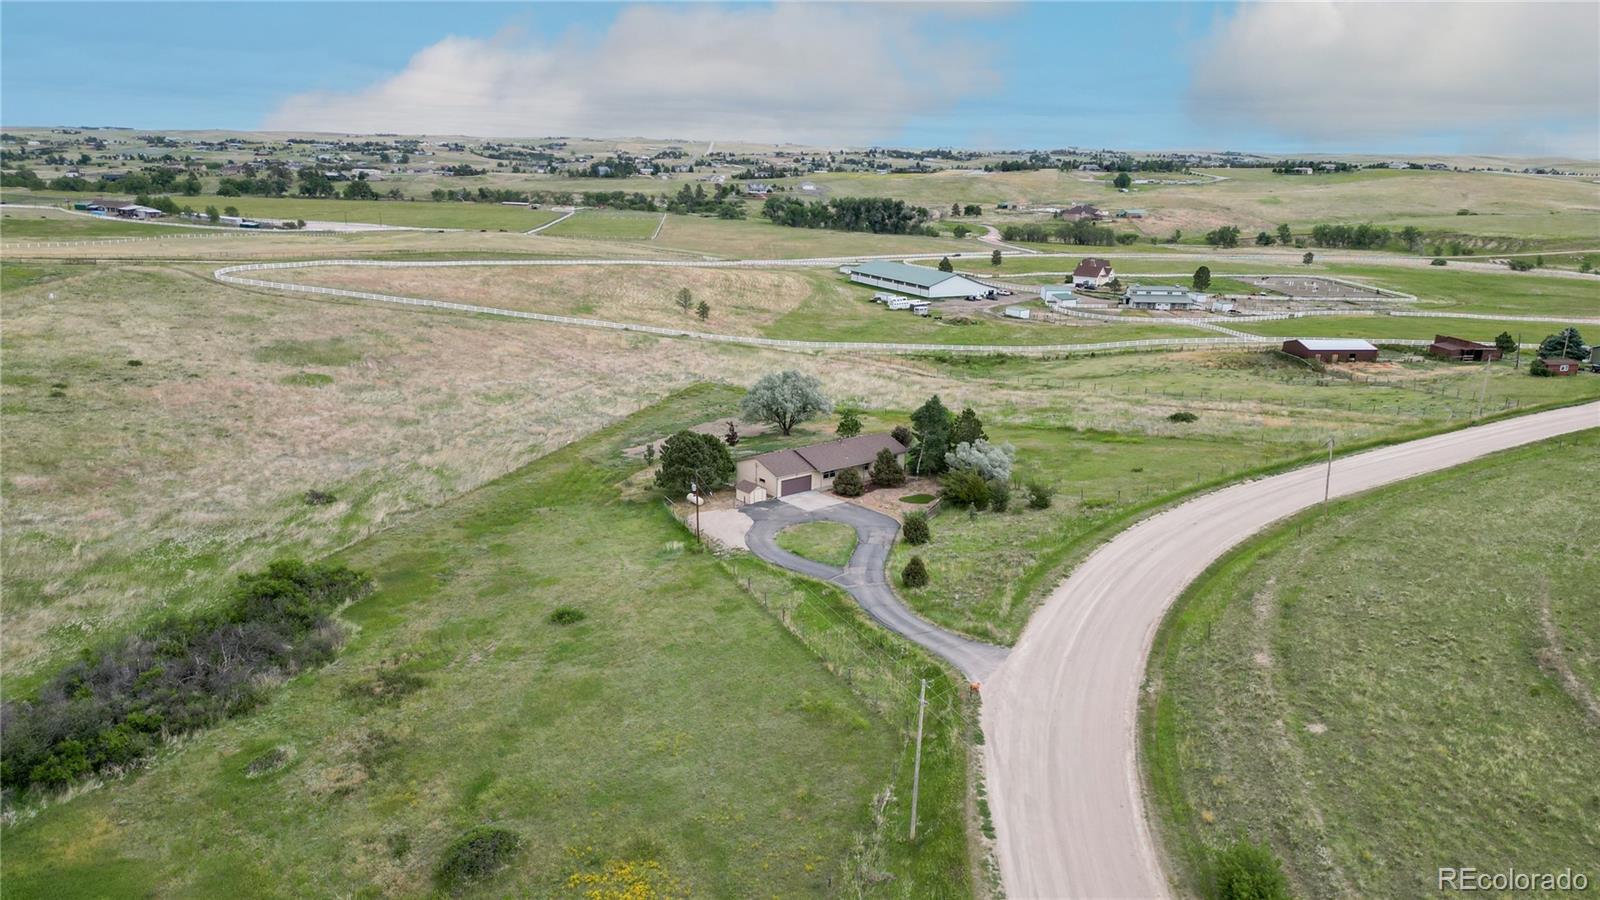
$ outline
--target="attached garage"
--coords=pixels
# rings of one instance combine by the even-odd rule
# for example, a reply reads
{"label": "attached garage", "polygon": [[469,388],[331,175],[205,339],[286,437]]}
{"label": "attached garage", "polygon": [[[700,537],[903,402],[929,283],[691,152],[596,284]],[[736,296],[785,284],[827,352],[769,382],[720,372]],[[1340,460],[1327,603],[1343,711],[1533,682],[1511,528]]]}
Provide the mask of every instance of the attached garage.
{"label": "attached garage", "polygon": [[870,467],[879,452],[888,450],[903,467],[907,449],[888,434],[858,436],[799,448],[773,451],[738,461],[737,475],[742,496],[753,496],[759,491],[767,498],[786,497],[814,490],[830,490],[837,475],[847,469],[856,469],[864,481],[868,479]]}
{"label": "attached garage", "polygon": [[780,496],[787,496],[812,490],[812,476],[808,474],[801,476],[782,480],[780,487]]}

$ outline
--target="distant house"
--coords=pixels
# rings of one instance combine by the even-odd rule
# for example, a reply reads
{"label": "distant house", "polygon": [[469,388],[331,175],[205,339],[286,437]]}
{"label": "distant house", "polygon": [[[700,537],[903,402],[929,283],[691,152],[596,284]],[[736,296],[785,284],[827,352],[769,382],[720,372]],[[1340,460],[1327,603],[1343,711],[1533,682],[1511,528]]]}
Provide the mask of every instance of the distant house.
{"label": "distant house", "polygon": [[1502,353],[1498,348],[1492,345],[1444,335],[1436,335],[1434,342],[1429,347],[1429,352],[1433,355],[1448,359],[1480,361],[1501,359]]}
{"label": "distant house", "polygon": [[1562,376],[1575,374],[1580,371],[1581,365],[1577,360],[1561,357],[1535,359],[1533,365],[1552,375]]}
{"label": "distant house", "polygon": [[1105,213],[1096,207],[1085,204],[1077,204],[1062,209],[1059,214],[1060,218],[1073,221],[1098,220],[1105,217]]}
{"label": "distant house", "polygon": [[1083,172],[1098,172],[1103,171],[1099,165],[1092,163],[1085,163],[1078,165],[1077,170]]}
{"label": "distant house", "polygon": [[1281,348],[1284,353],[1304,359],[1316,359],[1326,362],[1377,361],[1378,349],[1372,344],[1364,340],[1354,339],[1311,339],[1292,339],[1284,342]]}
{"label": "distant house", "polygon": [[1303,175],[1311,175],[1315,173],[1312,167],[1295,167],[1291,170],[1292,174]]}
{"label": "distant house", "polygon": [[1082,260],[1074,270],[1072,276],[1072,286],[1076,288],[1100,288],[1110,283],[1115,277],[1111,264],[1105,259],[1091,257]]}
{"label": "distant house", "polygon": [[854,282],[929,299],[950,299],[988,296],[990,289],[982,284],[960,275],[922,266],[914,266],[899,262],[880,260],[874,260],[851,267],[850,278]]}
{"label": "distant house", "polygon": [[757,198],[765,198],[771,193],[772,187],[768,184],[756,182],[752,182],[745,186],[745,191],[746,195]]}
{"label": "distant house", "polygon": [[1197,292],[1175,285],[1136,285],[1129,288],[1124,295],[1124,303],[1132,309],[1155,310],[1187,310],[1203,308],[1209,300],[1209,295]]}
{"label": "distant house", "polygon": [[906,447],[887,434],[868,434],[792,449],[777,450],[739,461],[736,466],[739,485],[749,484],[750,488],[742,493],[752,497],[759,488],[765,496],[782,497],[814,490],[829,490],[838,473],[846,469],[857,469],[865,477],[880,450],[889,449],[903,466],[905,461]]}
{"label": "distant house", "polygon": [[1146,210],[1139,208],[1128,208],[1120,211],[1116,214],[1118,218],[1143,218],[1147,215]]}

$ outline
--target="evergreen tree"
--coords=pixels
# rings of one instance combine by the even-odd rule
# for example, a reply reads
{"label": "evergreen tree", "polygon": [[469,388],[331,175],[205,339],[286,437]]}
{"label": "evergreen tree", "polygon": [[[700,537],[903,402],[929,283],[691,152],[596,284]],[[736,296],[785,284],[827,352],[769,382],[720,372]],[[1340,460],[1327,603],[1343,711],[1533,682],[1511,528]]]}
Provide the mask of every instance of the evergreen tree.
{"label": "evergreen tree", "polygon": [[849,438],[859,435],[863,427],[855,411],[847,409],[841,415],[839,423],[836,429],[836,435],[841,438]]}
{"label": "evergreen tree", "polygon": [[953,272],[954,267],[948,256],[942,258],[938,265],[938,269],[943,272]]}
{"label": "evergreen tree", "polygon": [[888,447],[879,451],[875,458],[870,470],[870,477],[873,484],[879,487],[897,487],[905,484],[906,478],[905,470],[899,463],[894,453]]}
{"label": "evergreen tree", "polygon": [[929,577],[925,564],[920,556],[912,556],[902,572],[902,582],[905,587],[914,589],[925,587],[929,581]]}
{"label": "evergreen tree", "polygon": [[1276,233],[1278,243],[1286,246],[1292,243],[1293,238],[1291,228],[1286,224],[1281,224],[1277,226]]}
{"label": "evergreen tree", "polygon": [[971,408],[967,406],[955,420],[950,433],[949,443],[953,446],[963,443],[973,443],[978,440],[988,438],[980,419]]}
{"label": "evergreen tree", "polygon": [[1542,341],[1538,353],[1539,358],[1559,358],[1563,357],[1575,360],[1584,360],[1587,356],[1586,347],[1579,331],[1574,327],[1568,327],[1549,336]]}
{"label": "evergreen tree", "polygon": [[683,430],[670,437],[664,442],[660,453],[661,465],[655,477],[655,485],[672,495],[686,494],[692,484],[697,484],[702,492],[709,492],[726,484],[734,475],[735,467],[726,445],[715,436]]}
{"label": "evergreen tree", "polygon": [[918,474],[936,474],[943,470],[945,457],[950,445],[949,438],[954,419],[938,396],[934,395],[912,414],[912,427],[915,443],[912,469]]}
{"label": "evergreen tree", "polygon": [[1495,339],[1495,346],[1504,354],[1516,352],[1518,346],[1516,339],[1508,332],[1502,331]]}
{"label": "evergreen tree", "polygon": [[1202,265],[1195,270],[1192,279],[1192,285],[1195,290],[1200,291],[1204,291],[1208,289],[1211,283],[1211,272],[1208,266]]}
{"label": "evergreen tree", "polygon": [[997,267],[1002,264],[1002,252],[998,249],[994,249],[991,254],[990,261],[991,265]]}

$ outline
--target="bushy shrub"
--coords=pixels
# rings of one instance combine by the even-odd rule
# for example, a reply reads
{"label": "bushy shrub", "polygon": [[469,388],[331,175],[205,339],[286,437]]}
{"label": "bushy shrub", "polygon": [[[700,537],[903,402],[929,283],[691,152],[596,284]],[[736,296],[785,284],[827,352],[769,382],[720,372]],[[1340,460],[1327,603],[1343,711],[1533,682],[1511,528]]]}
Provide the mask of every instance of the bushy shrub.
{"label": "bushy shrub", "polygon": [[993,444],[982,438],[973,441],[956,444],[945,456],[946,467],[951,470],[974,470],[987,480],[1009,481],[1015,457],[1015,448],[1009,444]]}
{"label": "bushy shrub", "polygon": [[313,489],[306,491],[303,498],[306,505],[318,506],[331,504],[335,502],[337,498],[333,493]]}
{"label": "bushy shrub", "polygon": [[989,483],[990,508],[995,512],[1005,512],[1009,506],[1011,487],[1009,482],[997,479]]}
{"label": "bushy shrub", "polygon": [[1220,900],[1289,900],[1290,896],[1287,879],[1276,856],[1266,848],[1243,839],[1216,854],[1213,865],[1215,896]]}
{"label": "bushy shrub", "polygon": [[905,516],[902,531],[904,539],[908,544],[919,545],[927,543],[931,538],[928,518],[926,513],[918,511],[909,513]]}
{"label": "bushy shrub", "polygon": [[446,847],[436,870],[436,879],[440,886],[451,891],[458,891],[488,879],[506,867],[521,847],[521,838],[517,833],[507,829],[490,826],[477,826],[461,834]]}
{"label": "bushy shrub", "polygon": [[261,700],[265,683],[329,661],[342,641],[344,633],[329,616],[343,604],[365,597],[372,589],[371,579],[342,565],[279,560],[258,573],[243,575],[220,610],[203,616],[165,621],[86,655],[47,682],[34,697],[0,706],[0,785],[24,789],[61,787],[85,775],[127,766],[152,751],[164,735],[178,735],[247,710]]}
{"label": "bushy shrub", "polygon": [[561,625],[575,624],[584,620],[587,616],[582,610],[569,606],[561,606],[552,611],[546,619],[550,624]]}
{"label": "bushy shrub", "polygon": [[879,451],[872,464],[870,472],[871,481],[876,487],[896,487],[904,485],[906,480],[906,472],[890,449],[884,448]]}
{"label": "bushy shrub", "polygon": [[1053,487],[1037,482],[1029,482],[1027,486],[1027,503],[1029,508],[1039,510],[1050,508],[1055,491]]}
{"label": "bushy shrub", "polygon": [[971,507],[978,510],[987,509],[990,498],[990,485],[977,470],[965,469],[947,473],[941,480],[941,495],[946,502],[956,505]]}
{"label": "bushy shrub", "polygon": [[369,676],[361,678],[347,684],[344,689],[344,695],[360,704],[378,706],[392,706],[398,704],[400,700],[423,687],[428,683],[426,678],[414,673],[394,668],[383,668]]}
{"label": "bushy shrub", "polygon": [[698,483],[702,493],[711,491],[727,483],[735,474],[735,465],[724,441],[714,436],[683,430],[669,437],[663,444],[660,451],[661,465],[655,477],[655,485],[672,495],[682,495],[690,489],[691,483]]}
{"label": "bushy shrub", "polygon": [[847,497],[860,497],[864,492],[864,482],[858,469],[848,468],[838,472],[834,480],[833,487],[834,492],[840,496]]}
{"label": "bushy shrub", "polygon": [[910,448],[913,436],[910,428],[904,425],[895,426],[891,431],[891,436],[901,445]]}
{"label": "bushy shrub", "polygon": [[1441,257],[1436,257],[1430,261],[1430,265],[1435,266],[1445,266],[1449,263],[1447,260]]}
{"label": "bushy shrub", "polygon": [[1189,411],[1178,411],[1171,414],[1167,417],[1168,421],[1176,423],[1191,423],[1198,420],[1197,414]]}
{"label": "bushy shrub", "polygon": [[925,564],[920,556],[912,556],[902,572],[902,584],[908,588],[923,588],[929,583],[929,577]]}

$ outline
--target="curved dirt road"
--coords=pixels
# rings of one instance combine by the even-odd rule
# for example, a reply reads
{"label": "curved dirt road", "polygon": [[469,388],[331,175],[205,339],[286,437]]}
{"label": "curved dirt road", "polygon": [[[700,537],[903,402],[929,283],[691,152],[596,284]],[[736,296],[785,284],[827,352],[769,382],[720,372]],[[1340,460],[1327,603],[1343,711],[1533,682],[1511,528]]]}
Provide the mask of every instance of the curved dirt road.
{"label": "curved dirt road", "polygon": [[[1005,663],[985,685],[983,719],[989,800],[998,832],[998,855],[1007,896],[1014,898],[1142,898],[1171,894],[1144,816],[1136,735],[1138,697],[1152,640],[1165,611],[1193,579],[1230,548],[1271,523],[1322,501],[1326,466],[1316,465],[1210,493],[1135,525],[1100,548],[1057,587],[1035,615]],[[1496,451],[1600,425],[1600,402],[1487,424],[1335,460],[1330,488],[1336,497],[1453,466]]]}

